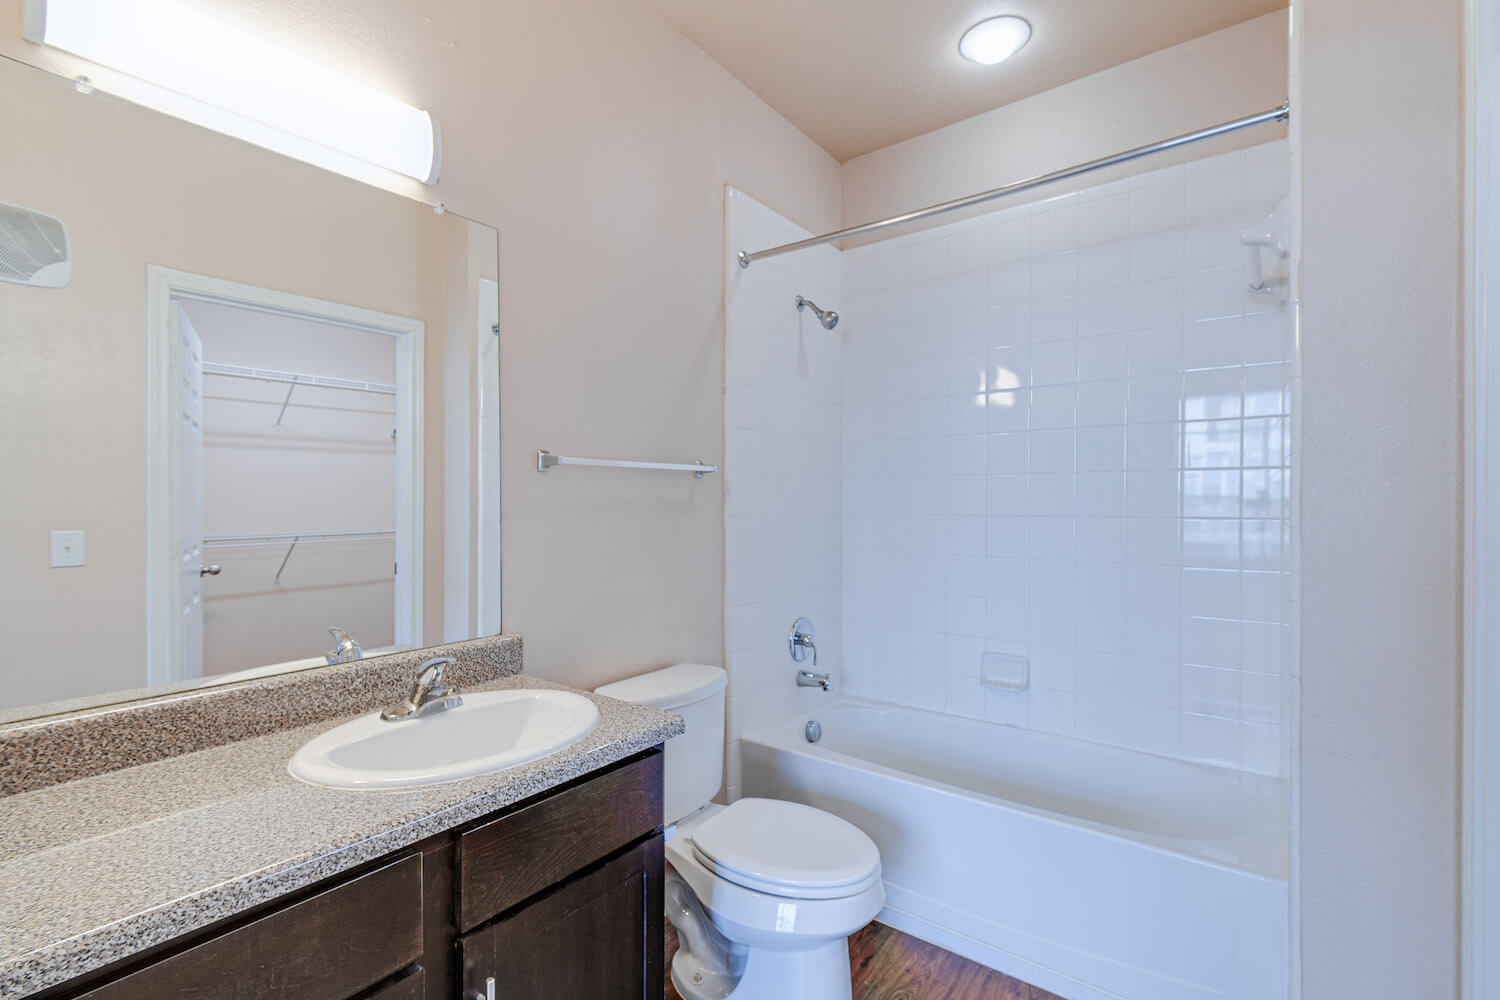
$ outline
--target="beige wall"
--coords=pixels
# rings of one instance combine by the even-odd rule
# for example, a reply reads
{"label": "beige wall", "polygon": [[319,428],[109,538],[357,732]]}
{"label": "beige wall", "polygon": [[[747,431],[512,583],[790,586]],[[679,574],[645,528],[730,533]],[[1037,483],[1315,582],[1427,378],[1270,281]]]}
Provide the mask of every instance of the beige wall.
{"label": "beige wall", "polygon": [[1303,987],[1305,997],[1444,1000],[1457,996],[1460,659],[1461,6],[1456,0],[1298,0],[1302,57],[1303,313],[1301,860]]}
{"label": "beige wall", "polygon": [[[723,187],[731,182],[815,230],[838,225],[839,165],[636,0],[507,0],[491,3],[412,4],[401,0],[331,0],[321,3],[203,0],[263,29],[329,53],[396,95],[437,112],[445,138],[443,180],[430,195],[501,233],[504,622],[526,634],[528,670],[590,686],[656,664],[688,659],[722,662],[723,506],[721,479],[572,469],[541,475],[535,471],[535,449],[587,455],[716,461],[722,458],[722,319]],[[19,39],[21,0],[0,0],[1,53],[44,63],[52,56]]]}
{"label": "beige wall", "polygon": [[[590,686],[677,660],[723,663],[723,478],[581,469],[536,473],[535,449],[592,457],[723,461],[723,201],[726,182],[748,190],[816,230],[838,224],[838,164],[635,0],[588,0],[577,4],[508,3],[475,28],[489,42],[476,70],[495,74],[442,112],[448,133],[471,133],[449,149],[454,166],[445,198],[500,227],[502,281],[502,495],[505,623],[526,635],[529,671]],[[547,39],[569,38],[568,57]]]}
{"label": "beige wall", "polygon": [[[938,130],[848,161],[843,167],[843,224],[855,225],[989,189],[1280,105],[1287,96],[1287,12],[1279,11],[1081,79]],[[1285,133],[1273,124],[1151,159],[1148,169],[1263,142]],[[1047,193],[1063,193],[1142,169],[1139,164],[1052,185]],[[989,211],[1005,203],[998,202],[969,213]]]}

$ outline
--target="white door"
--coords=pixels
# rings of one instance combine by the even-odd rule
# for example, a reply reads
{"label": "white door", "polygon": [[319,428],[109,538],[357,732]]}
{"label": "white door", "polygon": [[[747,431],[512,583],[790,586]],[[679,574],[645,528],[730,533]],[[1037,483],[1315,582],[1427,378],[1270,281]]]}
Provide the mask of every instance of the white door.
{"label": "white door", "polygon": [[203,587],[205,563],[203,556],[203,364],[201,339],[181,305],[174,305],[173,320],[176,330],[176,395],[177,417],[174,447],[177,505],[176,548],[178,567],[179,636],[174,680],[202,677],[204,626]]}

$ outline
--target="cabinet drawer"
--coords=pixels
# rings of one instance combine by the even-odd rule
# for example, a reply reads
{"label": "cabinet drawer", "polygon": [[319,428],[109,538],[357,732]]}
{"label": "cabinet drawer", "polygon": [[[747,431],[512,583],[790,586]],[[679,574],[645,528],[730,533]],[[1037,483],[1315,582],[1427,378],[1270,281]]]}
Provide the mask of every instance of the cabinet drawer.
{"label": "cabinet drawer", "polygon": [[422,856],[411,855],[86,993],[79,1000],[281,1000],[344,1000],[414,962],[422,953]]}
{"label": "cabinet drawer", "polygon": [[459,931],[467,931],[662,825],[662,753],[658,751],[463,834],[459,844]]}

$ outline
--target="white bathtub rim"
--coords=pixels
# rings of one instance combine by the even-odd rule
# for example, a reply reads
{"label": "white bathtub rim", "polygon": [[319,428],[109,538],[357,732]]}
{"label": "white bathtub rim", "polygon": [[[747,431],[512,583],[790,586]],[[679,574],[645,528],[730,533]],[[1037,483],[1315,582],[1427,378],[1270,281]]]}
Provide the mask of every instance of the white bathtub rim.
{"label": "white bathtub rim", "polygon": [[[1286,870],[1271,872],[1247,863],[1238,863],[1190,852],[1186,846],[1205,841],[1134,831],[1118,826],[1062,813],[968,789],[809,743],[793,734],[800,723],[832,708],[849,706],[861,708],[886,709],[940,716],[944,714],[893,704],[846,696],[817,710],[800,713],[787,720],[760,728],[741,737],[741,742],[753,742],[769,748],[819,760],[847,770],[874,772],[895,780],[915,784],[950,799],[971,801],[980,800],[992,806],[1012,810],[1064,828],[1081,828],[1167,856],[1261,880],[1278,887],[1285,887],[1289,881]],[[1208,768],[1212,765],[1164,758],[1183,765]],[[1183,849],[1175,849],[1157,841],[1181,844]],[[1247,852],[1235,851],[1235,856],[1244,862]]]}
{"label": "white bathtub rim", "polygon": [[[791,728],[800,728],[800,724],[828,711],[844,708],[856,708],[874,711],[891,711],[964,724],[998,728],[1010,733],[1017,733],[1043,740],[1077,743],[1104,751],[1152,758],[1176,767],[1209,773],[1217,779],[1225,777],[1281,786],[1287,785],[1285,778],[1251,771],[1244,771],[1206,761],[1187,759],[1087,740],[1075,737],[998,722],[848,694],[841,694],[818,708],[801,710],[796,715],[758,728],[742,735],[742,739]],[[794,745],[805,741],[793,740]]]}

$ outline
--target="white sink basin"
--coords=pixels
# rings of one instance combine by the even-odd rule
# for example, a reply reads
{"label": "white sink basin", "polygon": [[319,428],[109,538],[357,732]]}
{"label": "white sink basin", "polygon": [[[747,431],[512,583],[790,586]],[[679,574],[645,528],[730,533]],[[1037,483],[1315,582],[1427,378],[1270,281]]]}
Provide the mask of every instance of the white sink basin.
{"label": "white sink basin", "polygon": [[521,689],[463,695],[463,705],[405,721],[385,722],[374,712],[315,737],[296,752],[288,767],[292,775],[308,783],[335,788],[371,790],[402,788],[446,782],[502,770],[562,749],[589,734],[599,722],[599,711],[593,702],[578,694],[555,690]]}

